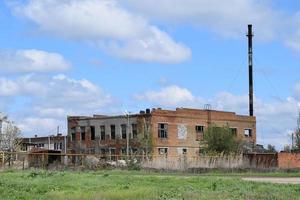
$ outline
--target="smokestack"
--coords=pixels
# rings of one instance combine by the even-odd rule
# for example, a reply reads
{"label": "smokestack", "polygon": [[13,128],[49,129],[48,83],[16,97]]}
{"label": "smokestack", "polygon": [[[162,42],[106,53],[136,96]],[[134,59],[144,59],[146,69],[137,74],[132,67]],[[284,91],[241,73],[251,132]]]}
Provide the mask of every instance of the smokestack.
{"label": "smokestack", "polygon": [[248,27],[248,35],[247,33],[248,41],[248,53],[249,71],[249,115],[252,116],[254,115],[253,110],[253,103],[254,105],[253,96],[253,54],[252,41],[253,35],[254,37],[252,30],[252,24],[249,24]]}

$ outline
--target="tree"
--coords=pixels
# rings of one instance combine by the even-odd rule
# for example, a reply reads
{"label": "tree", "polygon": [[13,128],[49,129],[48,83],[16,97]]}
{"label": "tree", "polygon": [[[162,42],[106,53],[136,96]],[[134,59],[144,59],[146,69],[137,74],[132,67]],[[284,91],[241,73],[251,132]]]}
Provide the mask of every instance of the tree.
{"label": "tree", "polygon": [[208,152],[223,153],[228,154],[233,153],[237,153],[241,150],[240,145],[241,147],[241,141],[237,138],[235,134],[234,135],[229,127],[218,127],[214,125],[209,127],[208,127],[204,133],[204,139],[206,143],[206,148],[204,149]]}
{"label": "tree", "polygon": [[13,122],[8,120],[7,117],[1,117],[0,120],[1,127],[0,136],[0,151],[8,151],[13,152],[11,151],[16,151],[20,150],[21,138],[20,139],[21,134],[20,130]]}
{"label": "tree", "polygon": [[266,153],[277,153],[277,152],[274,145],[268,144],[267,148]]}
{"label": "tree", "polygon": [[296,130],[292,137],[293,137],[294,142],[293,147],[293,149],[291,150],[298,152],[300,152],[300,129],[299,129],[297,130]]}
{"label": "tree", "polygon": [[292,151],[296,152],[300,152],[300,113],[299,111],[299,116],[297,122],[297,127],[295,133],[293,133],[292,138],[293,142],[292,147]]}
{"label": "tree", "polygon": [[290,145],[285,145],[284,148],[284,152],[291,152],[291,148]]}

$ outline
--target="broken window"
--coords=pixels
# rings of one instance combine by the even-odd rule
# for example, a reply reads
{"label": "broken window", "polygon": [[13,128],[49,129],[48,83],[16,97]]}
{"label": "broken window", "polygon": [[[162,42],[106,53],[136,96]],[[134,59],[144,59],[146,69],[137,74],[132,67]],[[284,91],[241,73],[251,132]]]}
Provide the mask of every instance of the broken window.
{"label": "broken window", "polygon": [[111,139],[115,139],[116,135],[115,137],[115,125],[112,125],[110,126],[111,130]]}
{"label": "broken window", "polygon": [[127,134],[126,129],[126,124],[122,124],[121,127],[121,133],[122,139],[126,139],[127,137],[126,138]]}
{"label": "broken window", "polygon": [[90,127],[91,131],[91,140],[95,140],[95,127],[93,126]]}
{"label": "broken window", "polygon": [[247,137],[252,137],[252,129],[244,129],[244,136]]}
{"label": "broken window", "polygon": [[115,161],[116,159],[116,149],[115,148],[111,148],[110,151],[110,156],[111,160]]}
{"label": "broken window", "polygon": [[136,154],[138,151],[138,149],[136,148],[131,148],[131,152],[132,154]]}
{"label": "broken window", "polygon": [[105,140],[105,126],[103,125],[101,126],[100,127],[100,138],[101,140]]}
{"label": "broken window", "polygon": [[82,126],[80,127],[81,139],[83,142],[85,139],[85,128],[86,127]]}
{"label": "broken window", "polygon": [[127,148],[121,148],[121,153],[122,155],[126,155],[127,151]]}
{"label": "broken window", "polygon": [[132,135],[134,136],[132,136],[134,139],[137,138],[137,124],[132,124]]}
{"label": "broken window", "polygon": [[76,141],[76,128],[74,127],[72,128],[71,129],[71,141]]}
{"label": "broken window", "polygon": [[36,145],[36,146],[40,148],[44,148],[44,143],[40,143]]}
{"label": "broken window", "polygon": [[107,150],[105,148],[101,148],[100,151],[100,156],[102,159],[106,159],[106,154]]}
{"label": "broken window", "polygon": [[158,151],[159,155],[167,155],[168,153],[168,148],[158,148]]}
{"label": "broken window", "polygon": [[54,150],[61,150],[62,148],[62,143],[61,142],[59,143],[54,143]]}
{"label": "broken window", "polygon": [[196,133],[204,133],[204,126],[200,125],[196,125],[195,127]]}
{"label": "broken window", "polygon": [[178,155],[183,155],[187,154],[187,148],[177,148]]}
{"label": "broken window", "polygon": [[158,138],[168,138],[168,124],[164,123],[159,123],[158,126]]}
{"label": "broken window", "polygon": [[232,135],[237,136],[237,128],[230,128],[230,133],[231,131]]}
{"label": "broken window", "polygon": [[203,140],[204,128],[204,126],[202,125],[197,125],[195,126],[196,136],[196,140],[198,141]]}

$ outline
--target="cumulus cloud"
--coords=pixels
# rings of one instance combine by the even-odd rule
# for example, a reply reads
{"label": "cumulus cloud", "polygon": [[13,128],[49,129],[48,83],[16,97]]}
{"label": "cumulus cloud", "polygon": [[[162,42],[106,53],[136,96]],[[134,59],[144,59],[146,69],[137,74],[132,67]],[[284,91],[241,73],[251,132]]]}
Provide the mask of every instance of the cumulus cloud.
{"label": "cumulus cloud", "polygon": [[187,105],[193,103],[196,99],[189,90],[175,85],[171,85],[173,86],[168,86],[163,88],[159,91],[149,91],[139,95],[137,93],[134,97],[138,100],[141,100],[149,102],[155,104],[153,105],[168,106],[177,106],[186,104]]}
{"label": "cumulus cloud", "polygon": [[18,50],[14,51],[0,50],[0,70],[5,71],[17,73],[32,72],[45,72],[58,71],[62,71],[66,70],[70,68],[69,62],[65,60],[63,56],[57,53],[48,52],[34,49],[28,49],[24,50]]}
{"label": "cumulus cloud", "polygon": [[[38,130],[40,135],[50,134],[48,130],[54,130],[59,125],[64,126],[64,131],[66,131],[66,115],[89,115],[92,113],[96,113],[101,111],[111,104],[116,103],[115,99],[111,95],[104,92],[100,87],[85,79],[76,79],[70,78],[63,74],[59,74],[51,77],[43,75],[31,74],[19,77],[15,80],[6,80],[9,84],[11,88],[13,87],[17,88],[13,94],[6,92],[5,94],[16,99],[20,98],[27,99],[23,106],[19,107],[12,103],[10,105],[16,109],[14,119],[26,135]],[[4,78],[0,78],[1,81]]]}
{"label": "cumulus cloud", "polygon": [[124,58],[137,60],[163,62],[164,63],[175,63],[184,61],[189,58],[191,53],[189,49],[183,45],[174,41],[167,33],[152,25],[144,18],[139,15],[134,14],[128,11],[115,0],[87,0],[83,1],[77,0],[47,0],[43,1],[37,0],[29,0],[27,4],[18,4],[13,6],[14,10],[20,15],[25,17],[34,23],[40,32],[66,38],[75,40],[86,41],[101,48],[114,55]]}
{"label": "cumulus cloud", "polygon": [[17,94],[19,89],[17,84],[13,81],[9,80],[5,78],[0,78],[0,96],[12,96],[16,94],[16,92]]}
{"label": "cumulus cloud", "polygon": [[[255,114],[257,118],[257,142],[266,145],[270,143],[275,145],[280,149],[286,144],[290,144],[290,137],[289,133],[295,128],[297,120],[297,114],[300,109],[300,101],[293,97],[288,97],[284,100],[280,101],[267,102],[261,99],[255,98]],[[219,110],[232,111],[241,114],[248,115],[248,95],[237,95],[226,92],[221,92],[208,99],[193,95],[188,89],[174,85],[170,86],[166,86],[157,91],[149,91],[142,94],[137,94],[134,96],[135,100],[148,102],[150,107],[157,106],[161,106],[170,108],[179,107],[186,107],[203,108],[205,104],[212,104],[212,109]]]}
{"label": "cumulus cloud", "polygon": [[273,40],[282,42],[284,45],[298,53],[300,53],[300,27],[300,12],[294,12],[273,7],[272,1],[248,0],[228,0],[224,1],[214,0],[145,0],[141,1],[131,0],[119,0],[119,2],[125,5],[135,12],[139,13],[151,19],[179,25],[184,25],[188,24],[201,27],[213,31],[217,34],[225,37],[234,38],[242,38],[245,34],[245,28],[246,24],[253,24],[254,28],[255,38],[265,41]]}
{"label": "cumulus cloud", "polygon": [[145,15],[150,18],[158,20],[164,20],[165,22],[179,24],[190,24],[209,28],[224,36],[231,37],[239,37],[245,33],[245,25],[251,23],[255,25],[258,37],[262,39],[272,39],[279,28],[281,27],[282,13],[273,9],[268,1],[250,0],[229,0],[225,1],[213,0],[148,0],[139,1],[133,0],[119,0],[124,4],[125,4],[135,11]]}

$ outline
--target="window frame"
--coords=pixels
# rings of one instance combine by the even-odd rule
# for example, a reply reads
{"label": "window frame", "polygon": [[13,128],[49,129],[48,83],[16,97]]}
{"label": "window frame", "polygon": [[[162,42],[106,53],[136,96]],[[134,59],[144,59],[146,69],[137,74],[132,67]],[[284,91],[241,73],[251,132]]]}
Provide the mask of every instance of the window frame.
{"label": "window frame", "polygon": [[106,139],[106,135],[104,134],[106,134],[105,125],[101,125],[100,128],[100,140],[105,140]]}
{"label": "window frame", "polygon": [[[253,129],[251,128],[244,128],[244,137],[248,138],[252,138],[253,134]],[[246,131],[248,131],[248,134],[246,134]]]}
{"label": "window frame", "polygon": [[133,123],[131,124],[132,132],[132,137],[133,139],[137,139],[138,138],[137,135],[138,137],[138,132],[137,123]]}
{"label": "window frame", "polygon": [[121,139],[127,139],[127,124],[122,124],[120,125],[121,131],[120,129],[121,133]]}
{"label": "window frame", "polygon": [[80,126],[80,137],[81,141],[85,141],[86,139],[86,127],[84,126]]}
{"label": "window frame", "polygon": [[[157,131],[158,129],[158,138],[161,139],[168,139],[168,132],[169,124],[165,122],[160,122],[156,123],[158,124]],[[167,126],[163,128],[162,127],[161,129],[161,125]]]}
{"label": "window frame", "polygon": [[116,125],[112,124],[110,126],[110,139],[112,140],[116,139]]}

